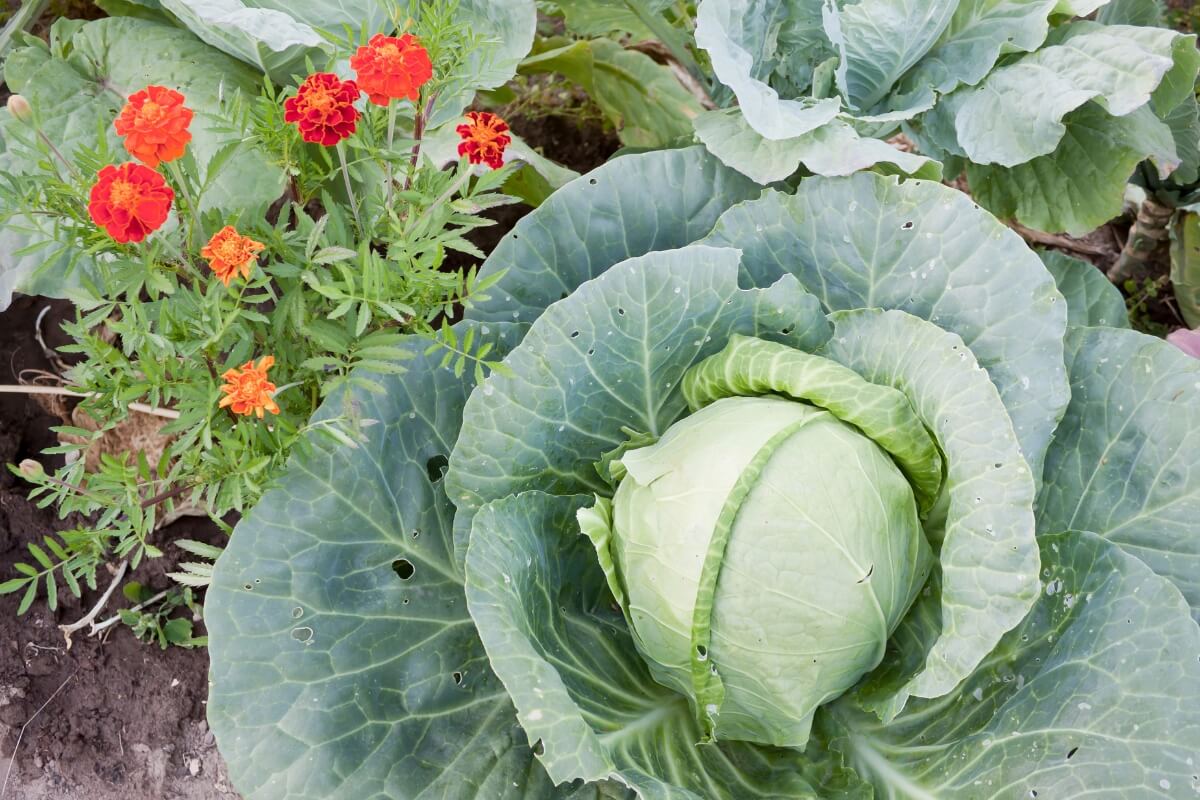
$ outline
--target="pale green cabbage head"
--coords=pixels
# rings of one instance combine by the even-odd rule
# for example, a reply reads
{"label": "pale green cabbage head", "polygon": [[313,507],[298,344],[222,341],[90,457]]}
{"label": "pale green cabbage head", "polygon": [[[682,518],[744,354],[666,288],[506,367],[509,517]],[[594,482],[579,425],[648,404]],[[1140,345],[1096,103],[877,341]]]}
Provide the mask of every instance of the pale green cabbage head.
{"label": "pale green cabbage head", "polygon": [[[888,638],[929,574],[930,552],[921,529],[913,492],[903,474],[878,444],[825,410],[777,396],[724,398],[673,425],[657,443],[625,454],[617,469],[625,472],[612,502],[612,556],[627,597],[627,613],[640,648],[657,680],[693,699],[720,736],[784,746],[804,746],[816,707],[846,691],[882,660]],[[718,676],[724,692],[724,703],[708,684]]]}

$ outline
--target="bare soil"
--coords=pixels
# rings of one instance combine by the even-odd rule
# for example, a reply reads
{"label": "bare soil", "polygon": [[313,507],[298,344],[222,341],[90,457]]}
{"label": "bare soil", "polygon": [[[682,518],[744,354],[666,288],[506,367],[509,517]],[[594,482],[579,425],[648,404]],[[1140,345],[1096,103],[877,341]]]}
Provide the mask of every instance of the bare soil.
{"label": "bare soil", "polygon": [[[138,642],[128,628],[118,623],[99,639],[77,633],[69,650],[57,626],[79,619],[102,593],[85,591],[81,601],[62,591],[58,611],[50,612],[41,597],[23,617],[16,617],[17,595],[0,597],[0,797],[4,800],[161,800],[213,800],[235,797],[205,720],[208,657],[205,649],[160,648]],[[25,543],[72,524],[28,502],[26,484],[5,469],[0,474],[0,577],[12,577],[12,562],[29,559]],[[61,319],[66,304],[22,296],[0,318],[0,383],[14,383],[22,369],[52,369],[33,333],[37,313],[49,303],[53,308],[46,320]],[[0,394],[0,465],[34,457],[53,467],[39,451],[56,443],[49,427],[61,422],[24,394]],[[157,533],[159,545],[185,536],[219,544],[224,536],[211,522],[187,517]],[[129,576],[156,591],[169,586],[167,575],[182,553],[166,545],[167,557],[145,562]],[[105,617],[127,603],[118,591],[105,612]],[[106,575],[100,575],[99,590],[107,585]],[[48,334],[55,326],[44,322]]]}

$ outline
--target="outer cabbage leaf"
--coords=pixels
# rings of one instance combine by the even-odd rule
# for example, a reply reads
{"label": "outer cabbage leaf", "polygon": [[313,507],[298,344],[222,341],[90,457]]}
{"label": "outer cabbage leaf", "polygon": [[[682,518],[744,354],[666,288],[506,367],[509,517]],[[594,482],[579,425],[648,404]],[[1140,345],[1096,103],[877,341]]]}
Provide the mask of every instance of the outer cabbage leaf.
{"label": "outer cabbage leaf", "polygon": [[908,91],[923,86],[930,86],[939,93],[948,93],[961,84],[973,86],[983,79],[992,69],[1002,53],[1014,50],[1032,51],[1043,43],[1049,30],[1048,19],[1056,0],[960,0],[949,25],[937,43],[905,77],[901,87]]}
{"label": "outer cabbage leaf", "polygon": [[356,27],[363,24],[370,30],[381,30],[388,19],[381,3],[362,1],[351,4],[305,0],[297,2],[259,2],[239,0],[161,0],[163,6],[197,36],[209,44],[261,70],[278,83],[291,83],[292,74],[304,74],[306,57],[320,66],[331,56],[332,48],[313,26],[300,19],[305,17],[326,30],[336,30],[346,23]]}
{"label": "outer cabbage leaf", "polygon": [[[1184,83],[1193,84],[1197,73],[1194,38],[1161,29],[1076,23],[1057,35],[1058,42],[992,72],[978,87],[961,90],[952,98],[958,142],[973,163],[1014,166],[1053,152],[1067,131],[1062,117],[1092,99],[1114,116],[1124,116],[1146,105],[1178,61]],[[1171,92],[1163,101],[1164,112],[1180,102],[1172,86],[1165,86]]]}
{"label": "outer cabbage leaf", "polygon": [[872,687],[872,705],[888,720],[902,709],[910,696],[934,698],[953,690],[991,652],[1000,638],[1023,618],[1038,595],[1038,556],[1034,536],[1034,482],[996,388],[976,363],[961,337],[900,311],[857,310],[833,314],[836,330],[822,353],[856,371],[869,381],[897,388],[906,395],[923,423],[935,436],[945,456],[945,526],[930,525],[925,529],[939,556],[940,592],[922,592],[909,614],[921,615],[940,605],[940,635],[917,642],[905,641],[915,630],[903,625],[893,636],[892,646],[923,648],[927,655],[916,675],[890,673]]}
{"label": "outer cabbage leaf", "polygon": [[613,608],[603,572],[587,539],[579,534],[574,512],[592,502],[591,496],[558,496],[529,492],[487,504],[475,518],[467,561],[468,604],[498,675],[517,705],[519,718],[529,737],[542,742],[541,762],[554,782],[609,779],[635,789],[640,798],[681,800],[761,798],[818,798],[814,787],[867,791],[853,774],[833,766],[807,760],[798,752],[730,741],[698,748],[701,733],[684,698],[654,681],[636,650],[620,611]]}
{"label": "outer cabbage leaf", "polygon": [[0,311],[7,309],[15,292],[53,297],[66,297],[93,275],[94,261],[79,248],[73,246],[71,237],[65,229],[57,229],[42,216],[19,215],[9,218],[0,232]]}
{"label": "outer cabbage leaf", "polygon": [[1119,328],[1130,327],[1125,301],[1119,290],[1110,282],[1101,270],[1092,264],[1057,251],[1046,250],[1039,253],[1047,269],[1054,278],[1059,292],[1066,298],[1068,314],[1067,324],[1072,327],[1087,326],[1103,326]]}
{"label": "outer cabbage leaf", "polygon": [[655,37],[646,25],[641,14],[656,15],[671,5],[671,0],[644,0],[633,7],[624,0],[551,0],[564,14],[566,28],[571,34],[581,37],[605,37],[616,31],[629,32],[637,42]]}
{"label": "outer cabbage leaf", "polygon": [[1200,538],[1195,531],[1200,514],[1200,363],[1161,340],[1132,331],[1085,327],[1071,332],[1067,340],[1072,399],[1047,458],[1046,483],[1039,498],[1039,530],[1089,529],[1122,547],[1178,586],[1200,620]]}
{"label": "outer cabbage leaf", "polygon": [[695,118],[696,135],[722,163],[763,184],[781,181],[793,174],[802,165],[820,175],[842,176],[883,163],[905,173],[936,180],[941,178],[941,165],[924,157],[899,150],[877,139],[861,137],[850,123],[837,119],[803,135],[789,139],[771,140],[760,136],[736,109],[706,112]]}
{"label": "outer cabbage leaf", "polygon": [[1127,116],[1114,118],[1092,102],[1064,117],[1066,132],[1054,152],[1011,168],[967,163],[966,173],[971,190],[977,201],[999,217],[1017,219],[1027,226],[1046,231],[1063,231],[1079,237],[1121,213],[1124,188],[1135,167],[1148,157],[1157,164],[1161,176],[1169,175],[1179,162],[1171,130],[1146,106]]}
{"label": "outer cabbage leaf", "polygon": [[1097,16],[1097,21],[1103,24],[1119,24],[1164,27],[1164,18],[1165,4],[1163,0],[1111,0],[1108,4],[1101,8]]}
{"label": "outer cabbage leaf", "polygon": [[531,56],[522,61],[519,70],[523,75],[557,71],[584,88],[612,122],[622,143],[632,147],[661,148],[691,134],[693,120],[702,110],[700,103],[679,81],[668,67],[659,64],[643,53],[625,48],[610,39],[576,40]]}
{"label": "outer cabbage leaf", "polygon": [[455,18],[483,40],[469,52],[466,76],[461,86],[452,85],[446,88],[436,102],[428,123],[431,128],[442,125],[461,115],[474,98],[476,90],[502,86],[515,75],[520,62],[529,52],[534,40],[537,20],[536,0],[458,0],[455,10]]}
{"label": "outer cabbage leaf", "polygon": [[686,412],[680,384],[685,371],[693,364],[721,349],[733,333],[762,337],[812,351],[829,336],[829,326],[816,301],[788,275],[770,288],[745,290],[737,288],[738,252],[731,249],[691,246],[677,250],[656,252],[622,262],[547,309],[506,362],[508,375],[493,374],[466,404],[462,433],[451,457],[446,490],[459,508],[455,523],[457,545],[464,553],[473,515],[486,502],[528,490],[573,494],[609,491],[594,464],[626,441],[628,429],[657,437]]}
{"label": "outer cabbage leaf", "polygon": [[[258,79],[252,71],[198,40],[188,32],[144,20],[129,18],[109,18],[81,25],[65,46],[66,56],[53,55],[43,47],[31,46],[14,52],[6,63],[6,79],[11,89],[26,96],[41,120],[42,132],[69,158],[79,146],[95,147],[101,127],[111,148],[123,152],[111,123],[129,95],[154,82],[179,90],[197,113],[190,128],[193,137],[188,149],[202,169],[219,150],[240,137],[223,129],[221,96],[239,89],[250,94],[258,93]],[[224,163],[219,174],[213,176],[201,204],[206,208],[245,208],[272,202],[283,190],[283,173],[258,149],[246,145]],[[0,159],[0,168],[20,175],[28,172],[37,159],[12,136],[12,126],[21,124],[6,113],[0,123],[0,132],[9,142]]]}
{"label": "outer cabbage leaf", "polygon": [[776,0],[702,0],[698,7],[695,36],[697,44],[707,51],[717,78],[733,90],[750,125],[766,139],[789,139],[815,129],[834,119],[842,103],[836,98],[783,97],[768,81],[782,58],[776,51],[781,30],[788,29],[791,49],[813,59],[799,73],[808,79],[822,52],[832,54],[831,45],[824,36],[818,3],[787,3]]}
{"label": "outer cabbage leaf", "polygon": [[1025,456],[1037,476],[1057,422],[1069,400],[1062,351],[1067,309],[1050,276],[1018,236],[972,204],[967,196],[936,183],[861,174],[842,179],[803,180],[794,196],[769,192],[760,200],[737,205],[721,217],[705,244],[740,248],[743,253],[743,279],[754,285],[767,285],[783,274],[794,274],[828,311],[878,307],[904,310],[961,336],[999,389]]}
{"label": "outer cabbage leaf", "polygon": [[840,7],[832,2],[824,5],[825,31],[841,55],[836,77],[840,92],[851,108],[868,112],[887,96],[903,74],[924,57],[950,25],[959,0],[861,0]]}
{"label": "outer cabbage leaf", "polygon": [[[437,366],[438,356],[421,356],[428,343],[415,339],[408,345],[415,355],[403,376],[375,376],[388,390],[381,395],[358,391],[329,399],[313,419],[314,426],[341,426],[341,440],[316,434],[293,457],[281,487],[268,493],[238,526],[218,564],[205,606],[212,664],[208,716],[236,784],[248,799],[448,797],[531,798],[556,796],[517,725],[509,699],[495,679],[466,608],[462,573],[452,554],[450,523],[453,509],[443,490],[441,471],[454,440],[470,383]],[[492,326],[492,339],[504,347],[517,339],[516,326]]]}
{"label": "outer cabbage leaf", "polygon": [[736,171],[726,168],[700,146],[618,157],[557,191],[542,205],[521,220],[488,257],[480,270],[480,279],[504,272],[488,293],[491,299],[477,303],[468,313],[471,319],[534,321],[546,307],[622,260],[654,251],[682,247],[706,235],[722,212],[736,203],[757,196],[762,189]]}
{"label": "outer cabbage leaf", "polygon": [[1004,637],[988,659],[954,693],[934,701],[913,702],[902,716],[886,725],[854,708],[852,696],[845,696],[824,719],[826,733],[851,767],[874,784],[878,797],[911,800],[947,797],[998,800],[1013,798],[1071,798],[1094,794],[1108,798],[1186,797],[1200,787],[1196,763],[1200,741],[1200,633],[1177,589],[1119,548],[1089,532],[1040,536],[1045,590],[1023,622]]}

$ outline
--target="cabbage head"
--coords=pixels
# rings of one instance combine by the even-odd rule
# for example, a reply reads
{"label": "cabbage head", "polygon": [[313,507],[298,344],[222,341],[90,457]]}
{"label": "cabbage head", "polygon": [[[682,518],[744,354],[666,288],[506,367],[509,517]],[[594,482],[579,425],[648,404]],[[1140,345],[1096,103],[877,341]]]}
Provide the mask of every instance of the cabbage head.
{"label": "cabbage head", "polygon": [[212,662],[209,719],[238,789],[249,799],[642,798],[648,800],[1134,798],[1193,796],[1200,772],[1200,362],[1128,327],[1120,297],[1095,268],[1060,256],[1043,258],[967,196],[935,182],[869,174],[805,178],[792,190],[763,189],[698,147],[621,156],[564,187],[512,229],[481,270],[498,281],[455,329],[465,347],[491,346],[505,366],[478,383],[454,372],[415,338],[404,375],[370,375],[386,391],[331,395],[283,479],[239,525],[217,565],[205,608]]}
{"label": "cabbage head", "polygon": [[[602,564],[611,560],[610,586],[623,603],[634,638],[657,680],[689,697],[700,711],[700,724],[726,737],[784,746],[805,745],[816,706],[842,694],[882,660],[889,637],[929,575],[930,553],[919,523],[914,492],[887,452],[853,426],[806,403],[766,396],[724,398],[673,425],[656,444],[630,451],[613,465],[624,474],[611,502],[611,528],[597,509],[580,510],[581,525],[595,540]],[[914,415],[908,414],[910,433],[923,439],[926,457],[939,464],[936,448]],[[888,390],[860,381],[868,397]]]}

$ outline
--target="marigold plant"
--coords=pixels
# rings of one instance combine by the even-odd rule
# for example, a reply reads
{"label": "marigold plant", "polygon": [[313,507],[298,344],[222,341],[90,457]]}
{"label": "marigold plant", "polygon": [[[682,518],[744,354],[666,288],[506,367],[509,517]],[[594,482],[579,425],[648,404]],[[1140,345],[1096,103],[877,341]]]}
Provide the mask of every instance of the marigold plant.
{"label": "marigold plant", "polygon": [[432,78],[433,70],[428,53],[415,37],[410,34],[394,37],[377,34],[372,37],[367,45],[359,47],[350,60],[350,67],[355,70],[358,88],[367,93],[371,103],[386,107],[391,100],[406,99],[416,102],[421,87]]}
{"label": "marigold plant", "polygon": [[[473,88],[492,82],[479,71],[498,35],[497,13],[532,31],[533,9],[483,10],[452,0],[414,0],[409,30],[332,37],[327,61],[310,63],[289,89],[295,69],[262,79],[245,66],[210,51],[200,39],[178,36],[132,81],[78,56],[104,53],[92,45],[163,34],[163,26],[127,18],[88,23],[75,34],[59,29],[60,49],[48,54],[32,45],[17,52],[40,65],[37,80],[23,80],[29,70],[6,71],[14,96],[0,112],[0,225],[19,264],[38,263],[36,283],[18,269],[16,283],[0,279],[0,307],[10,290],[70,292],[78,313],[62,325],[72,366],[43,379],[95,422],[95,430],[67,427],[54,454],[72,454],[66,462],[14,469],[33,486],[31,497],[77,523],[73,529],[40,538],[14,576],[0,568],[0,595],[21,592],[20,614],[41,594],[52,607],[63,586],[76,595],[98,587],[109,559],[157,558],[169,542],[154,531],[183,509],[204,511],[220,526],[230,513],[247,514],[280,473],[295,448],[315,434],[343,441],[363,435],[360,408],[339,406],[352,388],[377,391],[380,376],[406,371],[412,341],[439,352],[454,373],[484,374],[499,358],[488,343],[456,337],[453,321],[483,298],[494,279],[481,281],[466,260],[480,256],[469,233],[491,223],[480,212],[515,200],[500,192],[521,164],[479,174],[463,158],[444,170],[454,126]],[[145,414],[164,420],[153,452],[95,456],[100,438]],[[130,95],[114,126],[108,94],[81,93],[67,117],[59,111],[79,72],[98,84],[151,85]],[[175,580],[202,587],[212,569],[204,562],[184,562]],[[352,57],[373,101],[332,69]],[[401,113],[401,97],[420,100]]]}
{"label": "marigold plant", "polygon": [[125,149],[135,158],[154,169],[162,162],[170,162],[182,156],[192,137],[189,127],[195,113],[184,105],[185,97],[179,92],[159,85],[151,85],[131,95],[114,122],[115,131],[124,138]]}
{"label": "marigold plant", "polygon": [[458,126],[456,130],[462,140],[458,146],[458,155],[467,157],[471,164],[485,163],[494,169],[500,168],[504,162],[504,151],[511,142],[508,125],[498,116],[490,112],[471,111],[466,114],[468,122]]}
{"label": "marigold plant", "polygon": [[284,102],[285,113],[284,120],[296,125],[305,141],[332,147],[354,133],[360,114],[354,105],[361,92],[354,81],[342,81],[336,74],[320,72],[309,75],[297,90],[297,94]]}
{"label": "marigold plant", "polygon": [[98,179],[91,189],[88,210],[93,221],[105,229],[114,240],[121,243],[139,242],[166,223],[175,194],[159,173],[141,164],[128,162],[118,166],[108,165],[98,172]]}
{"label": "marigold plant", "polygon": [[239,368],[232,368],[222,373],[222,379],[226,382],[219,388],[225,396],[218,402],[221,408],[229,407],[235,415],[255,415],[262,420],[265,411],[269,411],[273,414],[279,414],[281,410],[273,398],[277,386],[267,379],[267,372],[274,364],[274,356],[264,356],[256,363],[252,360],[248,361]]}
{"label": "marigold plant", "polygon": [[206,259],[215,275],[226,287],[239,272],[244,279],[248,279],[257,256],[264,248],[264,244],[241,234],[232,226],[227,225],[212,236],[200,252],[201,256]]}

